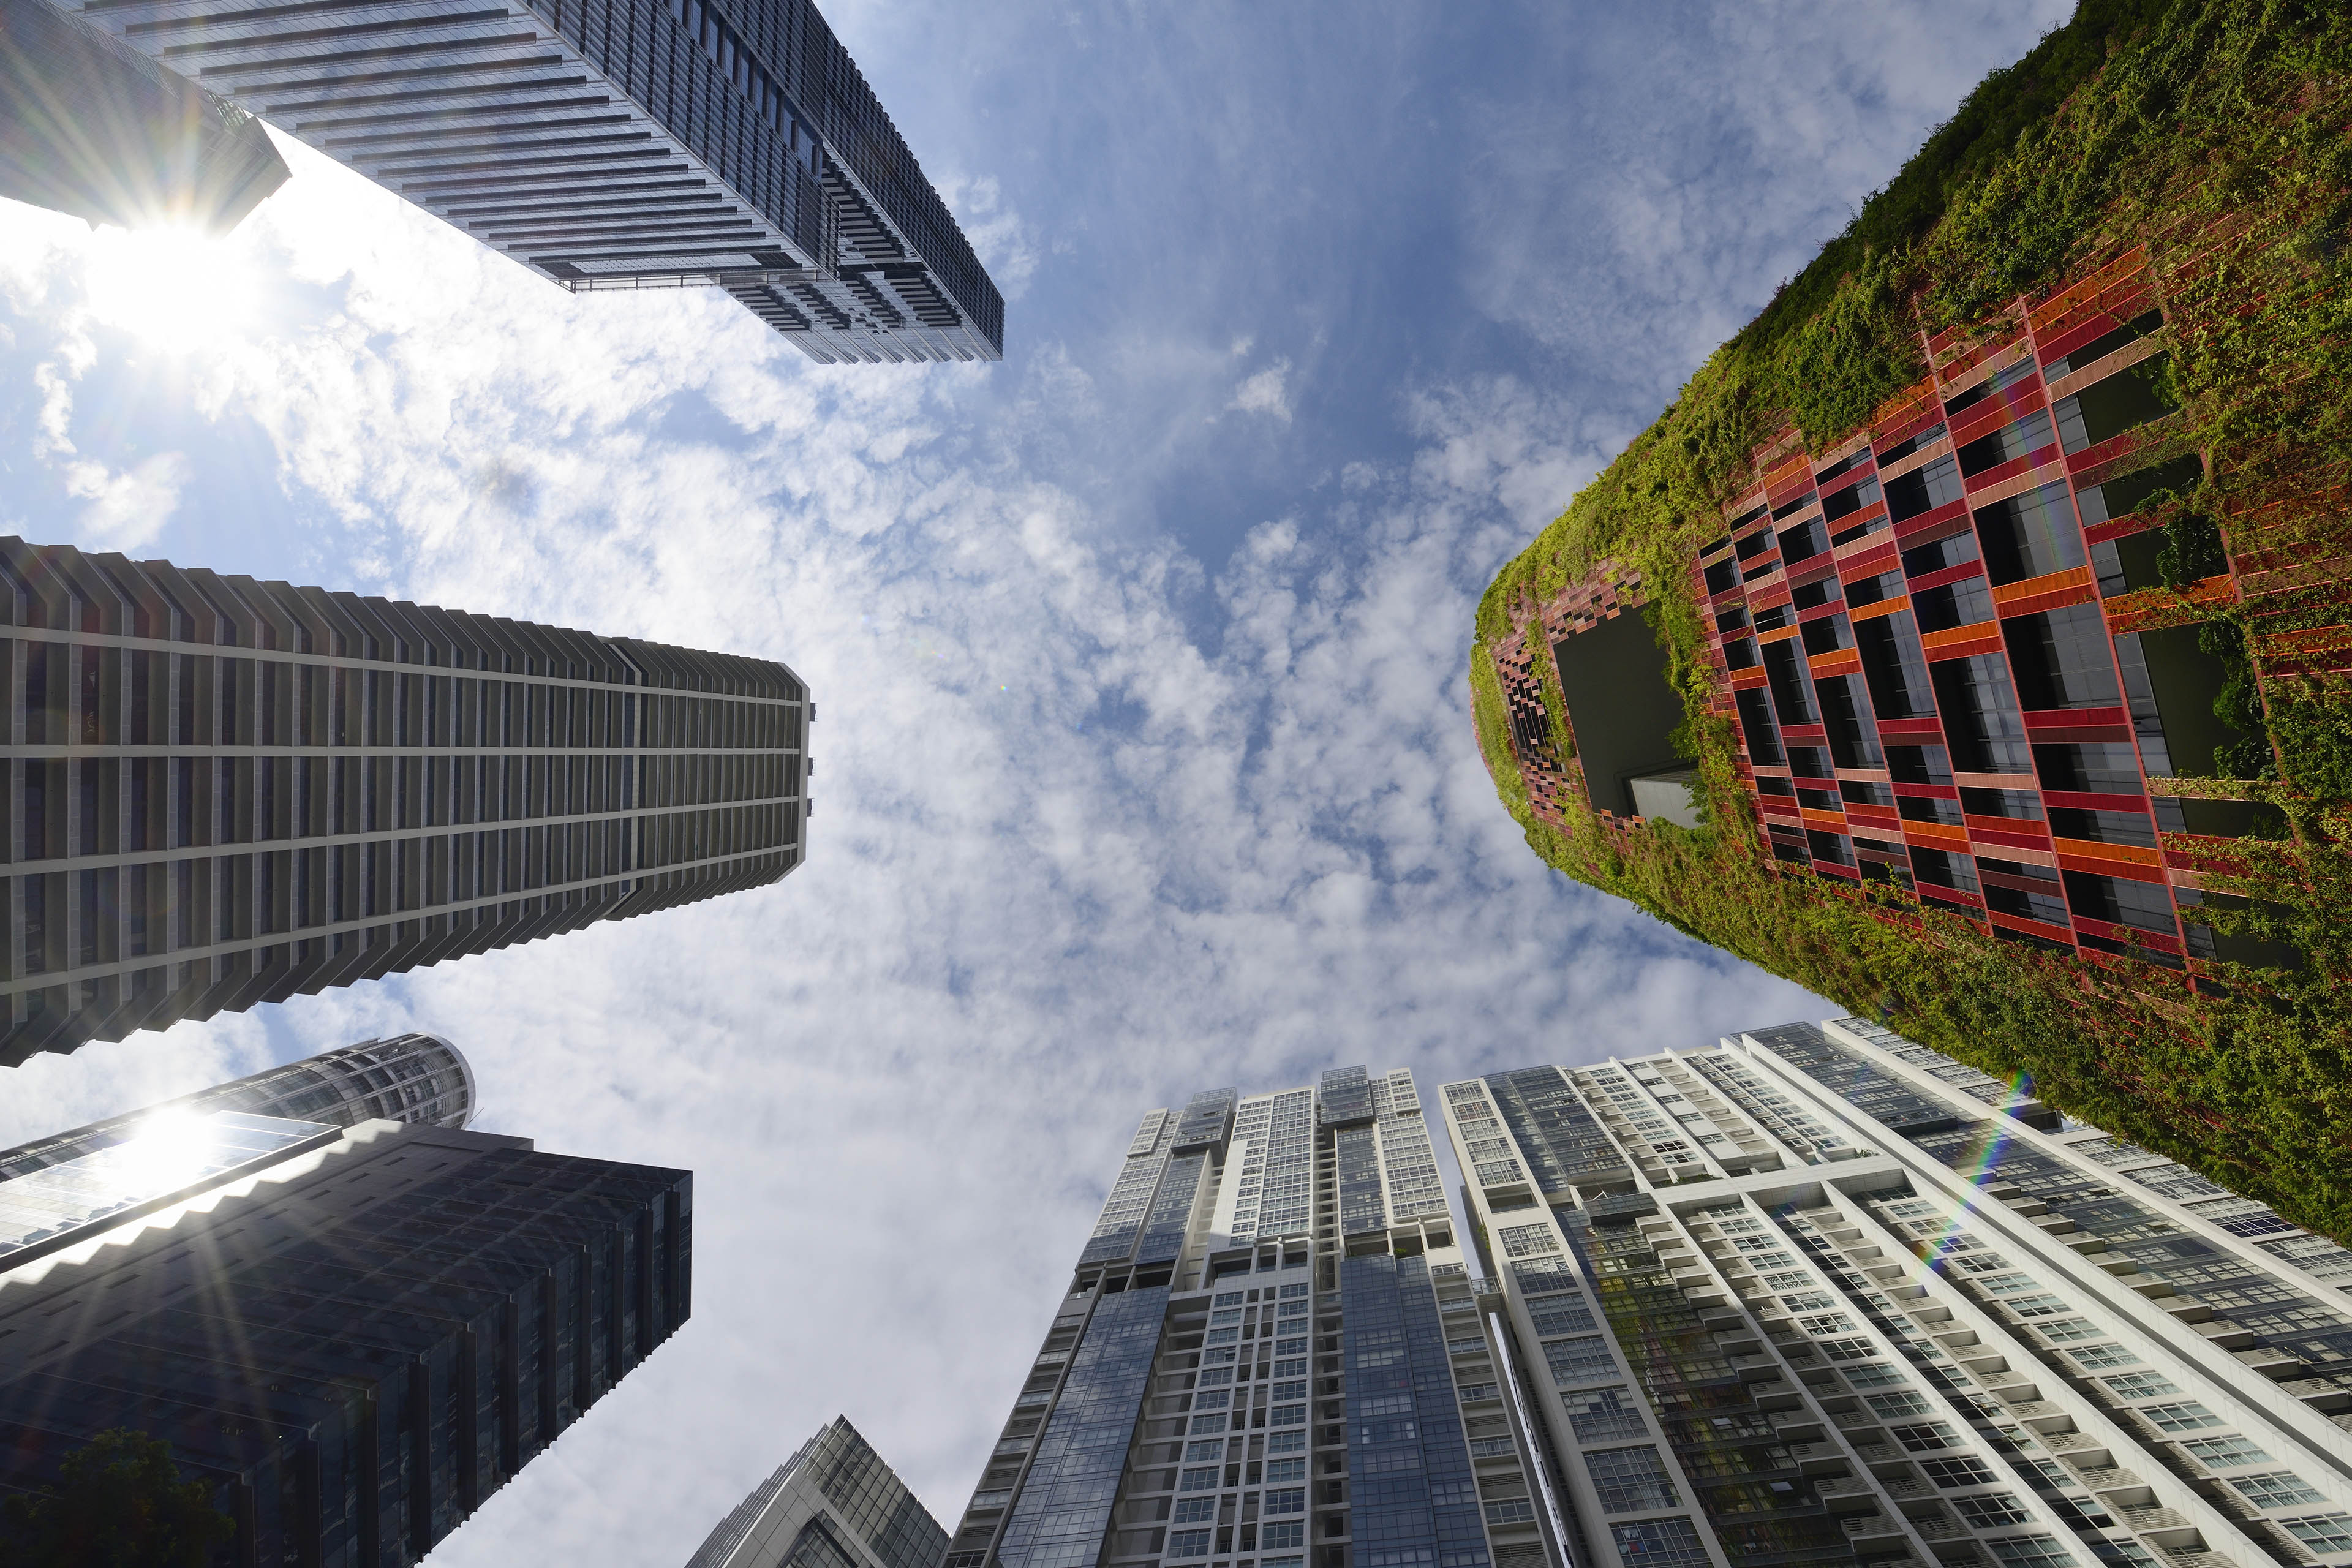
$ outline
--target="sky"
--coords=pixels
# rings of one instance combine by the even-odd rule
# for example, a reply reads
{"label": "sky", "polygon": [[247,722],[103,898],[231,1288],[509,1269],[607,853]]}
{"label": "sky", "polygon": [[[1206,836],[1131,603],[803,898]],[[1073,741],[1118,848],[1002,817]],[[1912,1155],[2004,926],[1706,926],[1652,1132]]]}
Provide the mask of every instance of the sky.
{"label": "sky", "polygon": [[433,1554],[434,1564],[672,1565],[821,1423],[845,1413],[952,1530],[1140,1114],[1208,1087],[1289,1088],[1336,1064],[1411,1068],[1424,1086],[1497,1068],[1645,1053],[1834,1008],[1545,868],[1499,805],[1475,748],[1465,679],[1473,605],[1487,581],[1992,69],[2064,17],[2054,0],[1297,5],[835,1],[824,8],[1007,296],[1006,357],[992,366],[817,367],[719,293],[570,296],[281,136],[295,177],[225,242],[120,233],[0,201],[0,532],[786,661],[818,702],[807,863],[775,887],[26,1065],[0,1080],[0,1145],[379,1033],[427,1028],[457,1041],[481,1077],[482,1126],[562,1152],[692,1169],[697,1200],[692,1321]]}

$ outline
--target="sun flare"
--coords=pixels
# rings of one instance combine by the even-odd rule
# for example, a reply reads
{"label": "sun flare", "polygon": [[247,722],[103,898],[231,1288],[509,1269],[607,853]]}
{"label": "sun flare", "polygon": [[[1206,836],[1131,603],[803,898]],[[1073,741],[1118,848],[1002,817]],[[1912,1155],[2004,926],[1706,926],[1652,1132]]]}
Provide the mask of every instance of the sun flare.
{"label": "sun flare", "polygon": [[261,297],[250,248],[231,237],[215,237],[190,226],[163,226],[130,231],[104,227],[93,235],[85,278],[88,301],[95,318],[160,349],[184,353],[246,333],[258,318]]}

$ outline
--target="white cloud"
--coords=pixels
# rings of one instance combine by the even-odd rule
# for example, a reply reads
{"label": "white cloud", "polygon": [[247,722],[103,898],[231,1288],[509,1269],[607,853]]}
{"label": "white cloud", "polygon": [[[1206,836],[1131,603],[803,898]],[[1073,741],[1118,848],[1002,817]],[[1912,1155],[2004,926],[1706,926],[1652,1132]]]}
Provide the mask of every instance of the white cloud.
{"label": "white cloud", "polygon": [[65,464],[62,472],[68,494],[91,502],[81,513],[79,539],[88,547],[104,551],[135,551],[156,541],[178,505],[181,489],[189,478],[189,461],[177,451],[148,457],[128,471],[113,472],[96,461],[79,460]]}
{"label": "white cloud", "polygon": [[1285,384],[1291,368],[1289,360],[1286,357],[1240,381],[1226,408],[1243,412],[1266,415],[1287,425],[1292,417]]}

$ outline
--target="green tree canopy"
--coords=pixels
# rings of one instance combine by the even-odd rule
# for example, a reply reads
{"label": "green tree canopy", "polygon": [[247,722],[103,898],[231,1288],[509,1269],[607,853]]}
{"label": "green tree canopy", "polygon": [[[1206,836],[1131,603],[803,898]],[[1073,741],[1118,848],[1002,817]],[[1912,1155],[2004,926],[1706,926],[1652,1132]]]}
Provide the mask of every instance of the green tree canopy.
{"label": "green tree canopy", "polygon": [[209,1503],[209,1488],[200,1480],[181,1481],[168,1442],[136,1431],[111,1428],[63,1460],[61,1480],[35,1495],[12,1496],[0,1504],[0,1568],[206,1568],[215,1548],[234,1537],[234,1521]]}

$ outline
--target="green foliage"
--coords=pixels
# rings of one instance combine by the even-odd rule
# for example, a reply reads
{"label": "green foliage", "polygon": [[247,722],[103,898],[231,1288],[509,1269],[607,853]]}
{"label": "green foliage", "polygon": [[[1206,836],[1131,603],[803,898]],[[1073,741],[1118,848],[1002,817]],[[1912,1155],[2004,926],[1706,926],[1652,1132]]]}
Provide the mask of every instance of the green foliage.
{"label": "green foliage", "polygon": [[110,1429],[63,1460],[60,1482],[34,1496],[10,1496],[0,1508],[0,1568],[205,1568],[215,1547],[232,1540],[236,1527],[228,1515],[210,1506],[208,1487],[200,1480],[181,1481],[167,1442],[129,1429]]}
{"label": "green foliage", "polygon": [[2014,300],[2134,243],[2147,247],[2165,301],[2167,351],[2145,371],[2179,415],[2162,455],[2205,454],[2208,479],[2140,505],[2165,521],[2159,575],[2177,594],[2240,561],[2332,563],[2352,552],[2337,478],[2352,467],[2352,8],[2317,0],[2089,0],[2019,65],[1990,77],[1906,167],[1767,309],[1697,370],[1675,401],[1491,584],[1479,607],[1471,677],[1495,682],[1487,648],[1603,562],[1640,574],[1670,679],[1686,702],[1677,746],[1696,756],[1708,829],[1618,831],[1579,811],[1560,824],[1538,816],[1480,706],[1480,736],[1507,805],[1546,862],[1665,921],[1992,1073],[2031,1072],[2049,1102],[2180,1159],[2317,1228],[2352,1236],[2352,1016],[2341,1004],[2352,947],[2352,679],[2269,668],[2264,649],[2347,621],[2342,575],[2221,613],[2182,594],[2171,621],[2205,620],[2200,641],[2229,672],[2215,714],[2250,737],[2214,760],[2226,777],[2168,780],[2165,792],[2273,805],[2293,837],[2237,838],[2204,865],[2212,930],[2300,950],[2298,971],[2213,966],[2228,994],[2198,993],[2152,965],[2102,967],[2009,943],[1885,887],[1859,889],[1773,865],[1745,799],[1731,723],[1709,710],[1704,626],[1689,573],[1768,440],[1792,425],[1815,452],[1842,440],[1923,374],[1921,331],[1990,331]]}

